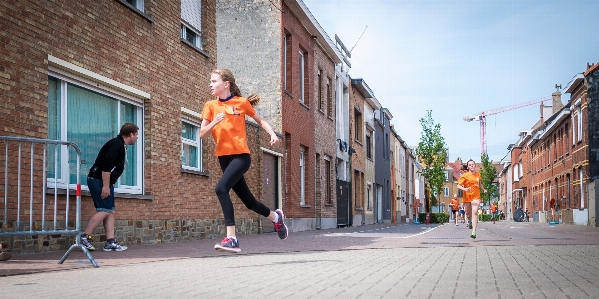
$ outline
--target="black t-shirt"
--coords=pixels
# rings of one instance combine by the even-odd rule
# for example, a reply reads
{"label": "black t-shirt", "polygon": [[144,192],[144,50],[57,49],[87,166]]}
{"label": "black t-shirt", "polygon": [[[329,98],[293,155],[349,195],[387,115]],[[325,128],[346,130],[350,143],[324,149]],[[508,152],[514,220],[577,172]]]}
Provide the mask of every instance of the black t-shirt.
{"label": "black t-shirt", "polygon": [[106,142],[100,150],[94,164],[90,169],[88,176],[97,179],[102,179],[102,172],[110,172],[110,184],[114,184],[122,174],[125,165],[126,155],[125,142],[121,135],[120,135]]}

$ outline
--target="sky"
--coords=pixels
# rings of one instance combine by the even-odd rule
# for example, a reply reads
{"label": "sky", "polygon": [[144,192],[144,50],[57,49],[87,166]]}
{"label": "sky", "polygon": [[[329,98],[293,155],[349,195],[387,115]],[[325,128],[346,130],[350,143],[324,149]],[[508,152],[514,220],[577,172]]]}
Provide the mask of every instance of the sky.
{"label": "sky", "polygon": [[[548,97],[556,90],[556,84],[565,87],[575,75],[585,71],[588,63],[599,63],[599,27],[595,21],[599,10],[599,1],[591,0],[371,0],[303,0],[317,21],[334,42],[335,33],[351,52],[349,75],[353,78],[362,78],[369,85],[378,101],[391,112],[396,132],[411,146],[417,146],[421,136],[420,119],[426,117],[426,110],[432,110],[432,119],[441,125],[441,132],[449,150],[449,161],[473,159],[480,163],[480,125],[479,121],[465,122],[463,118],[501,107],[510,106]],[[489,116],[486,119],[487,152],[491,160],[498,162],[508,154],[508,145],[517,142],[520,131],[530,129],[540,118],[540,103]],[[562,103],[567,103],[571,94],[562,94]]]}

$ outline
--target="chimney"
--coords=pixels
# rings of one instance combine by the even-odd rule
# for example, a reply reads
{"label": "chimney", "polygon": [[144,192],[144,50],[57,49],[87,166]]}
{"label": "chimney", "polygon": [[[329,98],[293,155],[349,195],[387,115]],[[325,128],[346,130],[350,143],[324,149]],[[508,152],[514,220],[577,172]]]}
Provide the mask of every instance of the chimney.
{"label": "chimney", "polygon": [[552,93],[552,115],[556,113],[562,109],[563,107],[563,105],[561,101],[561,92],[558,88],[558,90]]}

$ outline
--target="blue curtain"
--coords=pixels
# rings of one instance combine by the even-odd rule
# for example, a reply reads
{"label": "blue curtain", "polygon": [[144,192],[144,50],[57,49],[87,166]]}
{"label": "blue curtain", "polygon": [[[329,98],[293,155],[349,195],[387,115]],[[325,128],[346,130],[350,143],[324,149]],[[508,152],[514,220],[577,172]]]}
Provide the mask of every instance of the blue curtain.
{"label": "blue curtain", "polygon": [[[137,143],[134,145],[127,146],[127,162],[123,173],[120,179],[120,185],[135,186],[137,185],[137,173],[136,169],[137,161],[137,147],[138,147]],[[125,102],[121,102],[120,107],[120,120],[119,129],[123,124],[128,122],[133,123],[139,126],[137,123],[137,107]]]}
{"label": "blue curtain", "polygon": [[[198,147],[186,143],[182,143],[182,151],[181,155],[182,165],[198,168]],[[189,139],[187,140],[197,141],[197,127],[187,123],[183,122],[182,131],[182,135],[181,133],[182,138]]]}
{"label": "blue curtain", "polygon": [[[67,89],[67,129],[67,140],[74,142],[78,145],[81,150],[81,158],[82,162],[80,175],[81,183],[85,185],[87,176],[89,169],[93,164],[101,147],[109,140],[119,134],[118,133],[117,101],[101,94],[71,84],[67,84]],[[76,183],[76,160],[75,151],[69,152],[70,185]]]}

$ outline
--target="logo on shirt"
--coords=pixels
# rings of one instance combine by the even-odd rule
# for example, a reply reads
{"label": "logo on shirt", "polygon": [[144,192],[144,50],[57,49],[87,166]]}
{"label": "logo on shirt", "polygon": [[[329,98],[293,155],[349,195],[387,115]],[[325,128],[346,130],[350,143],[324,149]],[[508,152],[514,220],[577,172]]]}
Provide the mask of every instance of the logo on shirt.
{"label": "logo on shirt", "polygon": [[228,106],[226,110],[227,114],[228,114],[236,116],[240,116],[241,114],[240,109],[236,106],[230,106],[229,108]]}

